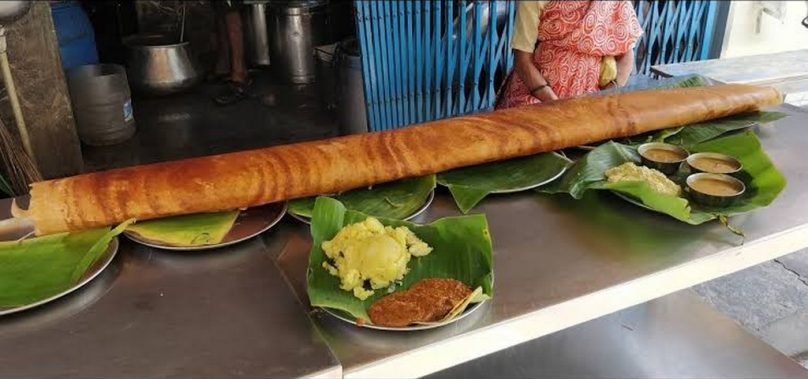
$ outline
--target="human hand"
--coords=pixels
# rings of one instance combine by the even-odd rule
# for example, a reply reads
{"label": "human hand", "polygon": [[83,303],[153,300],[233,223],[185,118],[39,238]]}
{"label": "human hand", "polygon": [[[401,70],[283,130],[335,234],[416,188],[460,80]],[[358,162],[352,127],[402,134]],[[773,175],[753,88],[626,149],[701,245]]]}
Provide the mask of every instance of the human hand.
{"label": "human hand", "polygon": [[602,90],[614,88],[619,87],[621,87],[617,81],[615,80],[613,80],[601,88]]}
{"label": "human hand", "polygon": [[554,100],[558,100],[558,97],[550,86],[546,86],[533,92],[531,95],[543,102],[553,101]]}

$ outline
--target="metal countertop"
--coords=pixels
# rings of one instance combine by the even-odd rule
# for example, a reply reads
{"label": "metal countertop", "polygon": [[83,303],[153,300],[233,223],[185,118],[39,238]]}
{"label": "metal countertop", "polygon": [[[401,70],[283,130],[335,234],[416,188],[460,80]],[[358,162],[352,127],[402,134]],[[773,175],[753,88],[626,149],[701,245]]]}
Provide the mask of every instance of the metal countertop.
{"label": "metal countertop", "polygon": [[[261,237],[226,249],[202,253],[168,253],[124,242],[112,267],[86,288],[55,303],[11,317],[0,318],[0,377],[253,377],[314,375],[329,376],[418,376],[428,374],[777,257],[808,246],[808,178],[803,151],[808,147],[808,133],[800,129],[808,123],[808,113],[797,108],[782,106],[791,116],[759,131],[768,153],[790,181],[785,191],[770,207],[731,220],[748,233],[745,244],[717,223],[695,227],[631,206],[608,194],[595,192],[581,201],[529,192],[489,197],[474,212],[486,212],[494,241],[496,282],[494,299],[468,318],[438,330],[403,334],[376,332],[345,324],[317,311],[309,313],[303,289],[305,265],[310,244],[307,227],[289,218]],[[458,213],[450,197],[442,190],[431,208],[416,221],[423,222]]]}
{"label": "metal countertop", "polygon": [[33,310],[0,318],[0,377],[107,377],[170,378],[291,377],[300,376],[341,377],[340,366],[305,314],[304,306],[292,295],[274,263],[266,253],[261,239],[256,239],[228,248],[209,252],[183,253],[164,252],[137,245],[120,236],[122,244],[118,255],[109,269],[86,287],[58,301]]}
{"label": "metal countertop", "polygon": [[[769,155],[788,179],[788,186],[772,205],[752,213],[731,218],[731,223],[747,232],[745,244],[716,221],[696,227],[630,205],[608,193],[594,191],[578,202],[565,195],[545,195],[531,192],[489,197],[470,213],[482,212],[487,215],[493,240],[495,273],[494,298],[479,311],[456,324],[436,330],[405,334],[373,331],[349,325],[320,312],[313,312],[315,322],[341,363],[346,377],[421,376],[446,368],[751,266],[808,247],[808,166],[802,152],[808,147],[808,135],[803,128],[808,122],[808,112],[791,106],[780,106],[791,116],[760,129],[759,134]],[[286,244],[278,247],[278,261],[304,303],[305,264],[310,243],[305,227],[293,227],[284,230]],[[444,192],[417,221],[422,222],[457,214],[456,206]]]}

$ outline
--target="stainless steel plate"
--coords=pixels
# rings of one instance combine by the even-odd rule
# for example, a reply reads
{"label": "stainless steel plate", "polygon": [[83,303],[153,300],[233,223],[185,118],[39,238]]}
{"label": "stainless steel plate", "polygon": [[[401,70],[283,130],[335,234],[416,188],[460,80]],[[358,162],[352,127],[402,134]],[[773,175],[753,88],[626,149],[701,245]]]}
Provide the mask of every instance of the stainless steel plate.
{"label": "stainless steel plate", "polygon": [[[416,217],[422,213],[430,206],[434,199],[435,195],[435,191],[433,189],[429,194],[423,205],[410,215],[404,218],[403,220],[406,221],[410,220]],[[290,216],[306,224],[311,224],[311,219],[307,217],[295,214],[291,212],[287,212]]]}
{"label": "stainless steel plate", "polygon": [[118,238],[116,237],[111,240],[107,249],[91,267],[87,270],[78,283],[66,290],[50,297],[33,303],[15,307],[0,307],[0,315],[6,315],[26,310],[51,302],[71,293],[85,285],[91,281],[107,268],[117,254],[119,243]]}
{"label": "stainless steel plate", "polygon": [[123,233],[126,237],[135,242],[143,245],[159,249],[178,251],[199,251],[219,248],[239,243],[252,238],[268,230],[277,224],[283,217],[286,213],[287,207],[287,203],[274,203],[256,207],[241,211],[232,228],[220,243],[211,245],[193,246],[178,246],[168,245],[158,241],[148,240],[128,231]]}
{"label": "stainless steel plate", "polygon": [[533,189],[547,184],[552,182],[562,176],[567,170],[569,166],[564,166],[561,170],[553,176],[541,182],[527,186],[518,188],[503,190],[499,190],[491,192],[493,194],[505,194],[525,191]]}
{"label": "stainless steel plate", "polygon": [[[390,327],[368,324],[364,324],[360,327],[370,329],[390,331],[415,331],[432,329],[445,326],[458,321],[466,317],[480,308],[480,307],[485,301],[471,304],[464,310],[464,312],[451,319],[441,323],[425,325],[416,325],[404,327]],[[327,308],[321,308],[327,313],[338,319],[356,326],[356,323],[351,316],[341,311]]]}

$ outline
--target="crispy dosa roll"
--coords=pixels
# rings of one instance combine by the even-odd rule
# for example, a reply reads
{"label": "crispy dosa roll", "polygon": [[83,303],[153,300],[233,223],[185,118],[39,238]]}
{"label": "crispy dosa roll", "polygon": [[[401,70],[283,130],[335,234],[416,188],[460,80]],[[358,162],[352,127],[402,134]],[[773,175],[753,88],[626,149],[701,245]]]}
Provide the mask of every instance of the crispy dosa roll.
{"label": "crispy dosa roll", "polygon": [[634,135],[665,128],[680,126],[755,110],[782,102],[781,94],[776,89],[743,85],[723,85],[707,87],[646,91],[585,97],[430,122],[396,130],[348,136],[233,153],[98,172],[32,184],[28,210],[14,209],[14,216],[31,219],[39,235],[111,225],[133,218],[143,220],[193,213],[223,211],[327,193],[333,193],[403,178],[430,174],[460,167],[485,163]]}

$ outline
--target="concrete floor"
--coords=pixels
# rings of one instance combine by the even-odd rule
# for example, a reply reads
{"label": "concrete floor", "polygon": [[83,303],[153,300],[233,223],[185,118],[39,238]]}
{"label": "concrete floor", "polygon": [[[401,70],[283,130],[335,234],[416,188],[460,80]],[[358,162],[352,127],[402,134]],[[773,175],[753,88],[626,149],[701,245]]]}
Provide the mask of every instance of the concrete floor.
{"label": "concrete floor", "polygon": [[[136,135],[127,142],[111,147],[84,147],[85,169],[91,171],[206,155],[330,137],[339,134],[334,115],[322,110],[318,104],[317,89],[314,85],[293,86],[276,84],[264,73],[257,73],[250,98],[233,106],[218,107],[210,100],[220,87],[206,83],[186,93],[167,97],[134,100],[134,110],[138,130]],[[753,334],[808,367],[808,249],[695,287],[697,293],[723,313],[731,317]],[[632,83],[639,84],[648,78],[635,77]]]}
{"label": "concrete floor", "polygon": [[724,314],[734,319],[748,331],[765,341],[781,352],[808,368],[808,250],[804,250],[694,287],[695,291]]}

